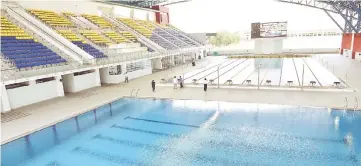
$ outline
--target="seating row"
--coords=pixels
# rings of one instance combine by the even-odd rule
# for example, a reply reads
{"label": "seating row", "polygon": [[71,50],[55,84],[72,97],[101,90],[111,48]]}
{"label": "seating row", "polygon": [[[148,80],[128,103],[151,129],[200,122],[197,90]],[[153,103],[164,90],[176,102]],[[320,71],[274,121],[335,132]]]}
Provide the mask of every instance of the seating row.
{"label": "seating row", "polygon": [[5,59],[7,59],[14,63],[17,68],[22,68],[38,66],[59,63],[66,62],[66,60],[61,57],[51,50],[46,47],[42,44],[33,39],[33,37],[26,33],[24,30],[12,23],[4,17],[1,17],[1,24],[0,31],[6,33],[1,33],[1,52]]}

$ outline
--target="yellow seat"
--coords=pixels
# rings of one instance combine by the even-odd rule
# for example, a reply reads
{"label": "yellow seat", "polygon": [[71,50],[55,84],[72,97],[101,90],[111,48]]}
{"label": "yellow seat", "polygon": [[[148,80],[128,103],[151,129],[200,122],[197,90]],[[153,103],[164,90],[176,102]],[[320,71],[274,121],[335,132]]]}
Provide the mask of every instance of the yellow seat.
{"label": "yellow seat", "polygon": [[28,11],[42,21],[50,25],[51,26],[61,26],[70,27],[74,27],[73,23],[69,20],[67,18],[63,17],[52,11],[44,10],[33,9],[29,9]]}

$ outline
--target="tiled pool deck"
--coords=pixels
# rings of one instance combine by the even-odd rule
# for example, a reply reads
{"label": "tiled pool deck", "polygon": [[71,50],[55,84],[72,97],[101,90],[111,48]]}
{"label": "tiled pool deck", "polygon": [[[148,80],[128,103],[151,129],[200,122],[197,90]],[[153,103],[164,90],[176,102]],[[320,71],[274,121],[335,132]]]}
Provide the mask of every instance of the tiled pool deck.
{"label": "tiled pool deck", "polygon": [[[182,67],[178,67],[160,72],[133,80],[127,85],[121,84],[113,86],[107,86],[99,87],[73,94],[68,95],[64,97],[51,100],[20,108],[12,111],[11,113],[25,113],[27,116],[1,124],[1,144],[8,142],[33,132],[52,125],[69,118],[95,108],[112,101],[130,95],[132,89],[140,89],[137,97],[143,97],[181,99],[213,100],[248,103],[264,103],[289,105],[312,106],[338,108],[343,108],[345,104],[345,97],[349,98],[349,108],[354,108],[354,97],[361,99],[361,67],[361,63],[354,60],[350,60],[340,56],[322,56],[323,61],[328,63],[330,70],[334,70],[334,74],[343,80],[347,80],[347,84],[358,91],[356,92],[338,92],[316,91],[305,91],[244,89],[224,89],[211,88],[205,93],[202,88],[190,87],[175,90],[171,87],[165,86],[158,86],[155,93],[151,91],[150,83],[153,79],[159,82],[163,78],[168,78],[173,75],[182,75]],[[194,67],[189,65],[184,67],[183,72],[194,70]]]}

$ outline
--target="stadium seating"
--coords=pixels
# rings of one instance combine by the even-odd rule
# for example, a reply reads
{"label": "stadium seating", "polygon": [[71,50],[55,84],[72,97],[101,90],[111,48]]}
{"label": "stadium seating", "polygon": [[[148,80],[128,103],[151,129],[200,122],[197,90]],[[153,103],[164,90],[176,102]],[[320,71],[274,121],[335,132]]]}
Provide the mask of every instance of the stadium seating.
{"label": "stadium seating", "polygon": [[127,31],[121,31],[120,34],[125,37],[129,40],[133,42],[137,42],[137,39],[134,35]]}
{"label": "stadium seating", "polygon": [[171,42],[181,48],[185,48],[190,46],[179,39],[171,35],[155,25],[155,24],[150,22],[150,21],[141,20],[137,20],[140,24],[146,27],[155,33],[170,41]]}
{"label": "stadium seating", "polygon": [[83,17],[87,19],[94,24],[100,27],[101,28],[109,28],[113,27],[113,25],[102,17],[101,17],[94,15],[82,14]]}
{"label": "stadium seating", "polygon": [[98,45],[103,46],[111,44],[111,41],[110,41],[103,37],[95,31],[91,30],[81,30],[79,31],[81,35],[82,35],[94,43]]}
{"label": "stadium seating", "polygon": [[149,29],[132,19],[124,18],[118,18],[118,20],[122,22],[128,26],[132,28],[144,36],[148,38],[162,47],[169,50],[177,49],[177,47],[173,46],[170,42],[165,40],[157,35],[154,35],[152,31],[152,30]]}
{"label": "stadium seating", "polygon": [[127,39],[124,37],[120,35],[114,31],[109,31],[102,33],[109,38],[117,43],[123,43],[127,42]]}
{"label": "stadium seating", "polygon": [[55,26],[70,27],[75,27],[73,23],[64,17],[55,13],[56,12],[44,10],[29,9],[28,11],[39,19],[48,24],[51,26]]}
{"label": "stadium seating", "polygon": [[73,31],[69,30],[58,30],[58,34],[59,33],[67,39],[69,40],[76,45],[91,55],[96,58],[103,58],[108,57],[105,55],[100,51],[89,44],[88,44],[83,40],[78,37]]}
{"label": "stadium seating", "polygon": [[[174,34],[174,33],[178,35],[180,35],[184,38],[188,38],[186,37],[190,38],[194,40],[193,42],[191,41],[193,43],[196,45],[202,45],[202,44],[198,42],[198,41],[187,34],[181,30],[175,27],[170,24],[169,24],[167,25],[166,26],[166,30],[169,32]],[[188,41],[187,43],[191,40],[187,39]]]}
{"label": "stadium seating", "polygon": [[66,60],[61,57],[54,52],[49,49],[42,44],[36,41],[28,34],[23,30],[10,22],[4,17],[1,17],[1,27],[0,31],[1,35],[1,52],[5,58],[12,62],[18,68],[23,68],[39,66],[45,65],[56,64],[66,62]]}

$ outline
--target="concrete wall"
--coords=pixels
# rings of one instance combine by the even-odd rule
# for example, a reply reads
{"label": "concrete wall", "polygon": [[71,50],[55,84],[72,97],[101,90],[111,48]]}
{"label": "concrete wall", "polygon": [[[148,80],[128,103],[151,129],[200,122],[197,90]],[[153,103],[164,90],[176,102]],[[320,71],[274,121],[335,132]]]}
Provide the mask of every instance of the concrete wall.
{"label": "concrete wall", "polygon": [[62,76],[64,89],[65,92],[76,92],[94,87],[99,86],[100,86],[100,81],[99,70],[95,68],[95,72],[85,74],[76,76],[75,77],[73,73],[71,74],[67,74]]}
{"label": "concrete wall", "polygon": [[355,55],[355,60],[360,61],[361,63],[361,52],[356,52]]}
{"label": "concrete wall", "polygon": [[[122,65],[122,73],[119,75],[110,75],[109,72],[109,67],[101,68],[99,70],[100,75],[100,79],[102,83],[113,84],[114,84],[126,81],[125,80],[125,75],[123,75],[127,72],[126,69],[126,65],[125,63],[120,65]],[[139,70],[127,73],[128,77],[129,80],[133,79],[147,75],[152,74],[152,68],[150,65],[149,67],[142,69],[144,70]]]}
{"label": "concrete wall", "polygon": [[[54,80],[42,83],[37,83],[34,81],[30,81],[28,86],[19,87],[19,88],[10,89],[6,90],[7,95],[10,106],[10,109],[13,109],[32,104],[57,97],[64,96],[63,85],[62,87],[62,82],[60,82],[60,77],[56,77],[56,79]],[[8,110],[3,110],[6,111],[10,111]],[[28,95],[23,95],[26,94]]]}

